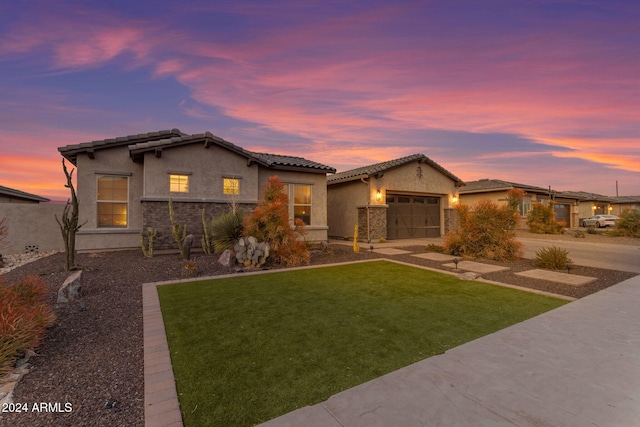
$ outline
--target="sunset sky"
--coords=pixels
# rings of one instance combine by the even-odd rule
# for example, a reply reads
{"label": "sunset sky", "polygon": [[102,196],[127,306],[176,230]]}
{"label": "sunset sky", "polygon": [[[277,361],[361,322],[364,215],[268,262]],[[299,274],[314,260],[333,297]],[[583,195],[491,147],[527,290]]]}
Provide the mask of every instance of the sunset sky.
{"label": "sunset sky", "polygon": [[0,184],[57,200],[67,200],[58,146],[173,128],[189,133],[209,131],[246,149],[305,157],[343,170],[422,152],[465,181],[493,178],[560,190],[580,190],[615,196],[617,180],[620,195],[640,195],[640,3],[636,0],[485,0],[213,1],[86,1],[0,1]]}

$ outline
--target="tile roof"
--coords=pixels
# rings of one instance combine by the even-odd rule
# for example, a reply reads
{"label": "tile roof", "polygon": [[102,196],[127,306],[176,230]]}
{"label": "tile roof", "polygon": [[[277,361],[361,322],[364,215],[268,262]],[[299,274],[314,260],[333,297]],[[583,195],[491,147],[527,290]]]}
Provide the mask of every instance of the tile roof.
{"label": "tile roof", "polygon": [[500,180],[492,179],[482,179],[476,181],[466,182],[465,188],[459,192],[462,194],[475,193],[479,192],[509,190],[507,189],[518,188],[529,192],[542,193],[548,193],[550,189],[540,187]]}
{"label": "tile roof", "polygon": [[333,184],[342,182],[346,182],[374,175],[388,170],[397,167],[416,161],[428,164],[453,180],[460,186],[464,185],[463,181],[447,170],[423,154],[415,154],[405,157],[357,168],[341,172],[332,175],[327,178],[328,184]]}
{"label": "tile roof", "polygon": [[152,132],[107,139],[68,145],[63,147],[59,147],[58,150],[65,158],[75,165],[77,160],[77,155],[83,153],[92,153],[97,149],[110,148],[125,145],[135,144],[140,142],[151,141],[171,137],[186,136],[178,129],[175,128],[171,130],[163,130]]}
{"label": "tile roof", "polygon": [[558,196],[563,197],[574,198],[579,200],[590,201],[594,201],[611,202],[614,198],[598,194],[581,191],[563,191],[557,193]]}
{"label": "tile roof", "polygon": [[65,146],[58,149],[63,156],[75,164],[78,153],[92,153],[93,150],[126,145],[133,160],[139,162],[143,161],[144,153],[152,151],[158,154],[165,148],[171,148],[196,143],[203,143],[206,148],[212,145],[221,146],[246,158],[250,162],[255,162],[266,167],[283,170],[302,170],[323,173],[335,173],[335,168],[299,157],[253,152],[245,149],[214,135],[210,132],[190,135],[182,132],[178,129],[172,129],[122,137]]}
{"label": "tile roof", "polygon": [[14,189],[8,187],[0,186],[0,195],[7,196],[13,198],[37,202],[49,202],[50,199],[29,193]]}

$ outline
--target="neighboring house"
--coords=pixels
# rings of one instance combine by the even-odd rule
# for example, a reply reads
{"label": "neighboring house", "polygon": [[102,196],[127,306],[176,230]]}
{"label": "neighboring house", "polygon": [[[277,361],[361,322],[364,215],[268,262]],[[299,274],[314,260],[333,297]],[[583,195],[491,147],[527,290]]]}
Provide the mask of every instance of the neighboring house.
{"label": "neighboring house", "polygon": [[328,177],[328,213],[329,235],[335,237],[353,236],[355,226],[358,225],[360,240],[373,241],[381,238],[394,239],[428,237],[440,237],[448,231],[453,206],[458,195],[458,189],[465,184],[458,178],[423,154],[414,155],[341,172]]}
{"label": "neighboring house", "polygon": [[62,249],[63,243],[61,232],[54,216],[61,217],[65,205],[48,203],[50,199],[0,185],[0,220],[2,220],[7,232],[5,239],[0,239],[0,253],[9,254],[46,251]]}
{"label": "neighboring house", "polygon": [[326,186],[326,174],[335,172],[334,168],[298,157],[258,153],[248,151],[210,133],[189,135],[174,129],[59,147],[59,152],[77,168],[77,190],[80,214],[80,224],[84,224],[77,234],[77,248],[81,250],[140,247],[140,231],[151,227],[157,229],[156,248],[175,248],[170,225],[168,202],[172,198],[177,221],[187,226],[187,234],[193,234],[198,247],[202,233],[202,209],[208,218],[229,210],[232,202],[246,212],[251,212],[261,197],[261,189],[271,176],[277,175],[286,186],[290,201],[289,211],[291,216],[303,220],[307,226],[307,240],[327,241]]}
{"label": "neighboring house", "polygon": [[[597,194],[581,191],[565,191],[560,193],[561,194],[566,197],[571,197],[576,199],[578,203],[578,214],[579,220],[590,217],[594,215],[605,214],[609,214],[613,213],[613,206],[614,198]],[[578,221],[575,226],[579,225]]]}
{"label": "neighboring house", "polygon": [[629,209],[634,210],[632,209],[640,210],[640,196],[617,196],[612,198],[613,200],[612,205],[611,214],[619,216],[624,210]]}
{"label": "neighboring house", "polygon": [[579,224],[579,212],[580,198],[573,194],[562,192],[557,192],[550,189],[494,179],[482,179],[477,181],[467,182],[464,188],[460,192],[460,203],[467,205],[473,205],[481,200],[486,199],[490,200],[498,204],[506,204],[508,191],[514,189],[519,189],[525,192],[524,198],[520,206],[520,216],[526,216],[535,202],[548,204],[550,200],[554,200],[554,209],[557,221],[564,221],[567,227],[577,227]]}
{"label": "neighboring house", "polygon": [[0,186],[0,203],[35,203],[48,202],[51,200],[46,198],[14,189],[2,186]]}

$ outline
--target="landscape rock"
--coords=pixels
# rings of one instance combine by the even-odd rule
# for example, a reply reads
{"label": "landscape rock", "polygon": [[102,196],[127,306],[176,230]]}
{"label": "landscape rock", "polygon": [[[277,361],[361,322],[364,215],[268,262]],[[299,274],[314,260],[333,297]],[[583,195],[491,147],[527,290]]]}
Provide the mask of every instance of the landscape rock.
{"label": "landscape rock", "polygon": [[188,260],[189,258],[190,260],[190,254],[191,248],[193,245],[194,239],[194,235],[190,234],[185,237],[183,244],[183,250],[184,258]]}
{"label": "landscape rock", "polygon": [[226,249],[221,255],[218,260],[219,261],[217,262],[226,267],[229,267],[231,264],[232,255],[232,251],[230,249]]}
{"label": "landscape rock", "polygon": [[79,298],[82,286],[82,275],[83,271],[81,270],[75,272],[69,276],[67,278],[59,290],[58,293],[57,303],[67,303],[74,300]]}
{"label": "landscape rock", "polygon": [[459,278],[462,280],[475,280],[480,277],[480,275],[476,273],[472,272],[464,272],[466,273],[459,274],[458,277]]}

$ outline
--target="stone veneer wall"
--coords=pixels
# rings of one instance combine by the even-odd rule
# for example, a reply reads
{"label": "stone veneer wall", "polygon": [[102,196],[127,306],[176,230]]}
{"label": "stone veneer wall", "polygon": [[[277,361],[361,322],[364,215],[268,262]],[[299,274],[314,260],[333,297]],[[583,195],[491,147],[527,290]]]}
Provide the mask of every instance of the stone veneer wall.
{"label": "stone veneer wall", "polygon": [[[369,216],[370,238],[371,242],[378,241],[382,238],[387,238],[387,213],[388,205],[373,205],[369,207]],[[358,207],[358,228],[359,240],[367,241],[367,207]]]}
{"label": "stone veneer wall", "polygon": [[[176,221],[181,224],[186,224],[186,229],[187,235],[193,234],[194,238],[193,248],[201,248],[201,238],[203,234],[202,219],[202,209],[205,209],[207,220],[219,215],[230,210],[229,204],[225,203],[201,202],[182,202],[173,200],[173,204]],[[147,228],[151,227],[158,230],[157,236],[154,240],[154,249],[177,249],[177,245],[172,235],[172,230],[169,212],[168,202],[148,201],[142,201],[143,219],[143,229],[146,233]],[[254,204],[239,204],[238,208],[248,214],[252,212],[256,205]]]}

